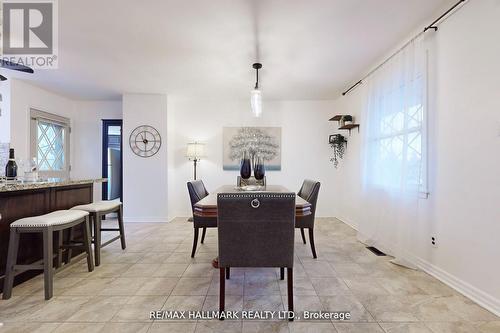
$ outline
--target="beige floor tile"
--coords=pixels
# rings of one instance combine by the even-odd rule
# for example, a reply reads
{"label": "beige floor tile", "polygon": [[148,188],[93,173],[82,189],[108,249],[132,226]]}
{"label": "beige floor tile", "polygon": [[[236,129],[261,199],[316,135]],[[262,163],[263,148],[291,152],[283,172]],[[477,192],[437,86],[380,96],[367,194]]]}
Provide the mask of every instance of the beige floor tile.
{"label": "beige floor tile", "polygon": [[334,296],[319,296],[325,310],[332,312],[349,312],[351,317],[351,322],[358,322],[375,321],[371,315],[362,304],[355,296],[351,295],[338,295]]}
{"label": "beige floor tile", "polygon": [[[201,311],[205,300],[205,296],[180,296],[170,295],[161,310],[168,311]],[[192,321],[197,321],[195,320],[189,320]],[[171,319],[167,321],[172,321]],[[181,320],[184,321],[186,320]]]}
{"label": "beige floor tile", "polygon": [[174,252],[162,263],[177,263],[188,264],[195,261],[192,257],[191,259],[191,253],[189,252]]}
{"label": "beige floor tile", "polygon": [[104,278],[100,279],[96,278],[96,279],[87,278],[79,282],[75,285],[71,287],[66,289],[63,293],[64,296],[79,296],[96,295],[104,289],[109,287],[114,278]]}
{"label": "beige floor tile", "polygon": [[134,264],[128,264],[124,263],[126,264],[103,264],[95,268],[94,272],[92,272],[89,276],[89,278],[111,278],[118,277],[128,270]]}
{"label": "beige floor tile", "polygon": [[36,323],[14,322],[7,322],[0,326],[0,332],[5,333],[49,333],[54,331],[62,323]]}
{"label": "beige floor tile", "polygon": [[440,297],[440,300],[445,303],[446,303],[449,308],[456,313],[466,321],[492,321],[500,319],[493,314],[462,295],[457,295],[455,296],[448,296]]}
{"label": "beige floor tile", "polygon": [[496,333],[500,332],[500,320],[496,321],[486,322],[480,322],[474,323],[475,325],[481,333]]}
{"label": "beige floor tile", "polygon": [[311,282],[317,295],[320,296],[329,296],[350,294],[352,293],[347,286],[343,280],[338,278],[332,277],[334,278],[311,278]]}
{"label": "beige floor tile", "polygon": [[427,322],[425,323],[433,333],[473,333],[478,332],[476,327],[474,327],[471,323],[465,322]]}
{"label": "beige floor tile", "polygon": [[193,263],[189,265],[185,271],[182,276],[185,277],[212,277],[216,269],[214,269],[210,263]]}
{"label": "beige floor tile", "polygon": [[115,296],[111,297],[107,296],[98,296],[90,299],[87,303],[83,304],[79,310],[78,310],[65,321],[72,322],[106,322],[112,319],[114,315],[118,312],[127,301],[129,297],[119,296]]}
{"label": "beige floor tile", "polygon": [[243,309],[247,311],[280,311],[284,310],[282,299],[281,295],[245,295],[243,303]]}
{"label": "beige floor tile", "polygon": [[55,329],[54,333],[73,333],[77,332],[94,333],[101,332],[105,324],[101,323],[63,323]]}
{"label": "beige floor tile", "polygon": [[[321,301],[318,296],[294,296],[294,311],[297,317],[295,320],[300,321],[311,321],[315,322],[320,321],[328,321],[330,320],[325,320],[309,318],[308,319],[304,318],[304,311],[313,312],[317,312],[324,311],[324,307]],[[288,310],[288,296],[282,296],[282,300],[283,304],[285,310]]]}
{"label": "beige floor tile", "polygon": [[62,322],[78,311],[82,306],[90,300],[90,297],[78,296],[57,296],[59,297],[54,297],[50,300],[41,308],[37,311],[33,313],[29,316],[29,320],[33,321],[44,322]]}
{"label": "beige floor tile", "polygon": [[127,301],[122,307],[114,316],[111,321],[114,322],[151,322],[150,315],[150,311],[157,311],[161,309],[167,300],[167,296],[131,296]]}
{"label": "beige floor tile", "polygon": [[[225,295],[235,295],[242,296],[244,292],[244,276],[232,276],[232,274],[230,279],[225,281]],[[213,277],[207,295],[219,295],[220,285],[220,280],[218,275]]]}
{"label": "beige floor tile", "polygon": [[154,252],[146,253],[138,262],[138,264],[156,264],[164,262],[173,252],[174,251],[170,251],[168,252]]}
{"label": "beige floor tile", "polygon": [[[311,281],[312,280],[307,277],[302,278],[293,278],[293,291],[294,295],[309,296],[317,296],[316,292]],[[279,285],[280,291],[282,296],[287,294],[288,286],[286,277],[285,273],[285,280],[279,280]]]}
{"label": "beige floor tile", "polygon": [[337,331],[332,323],[319,322],[315,323],[309,322],[301,322],[295,321],[288,323],[290,333],[336,333]]}
{"label": "beige floor tile", "polygon": [[[200,245],[194,259],[190,257],[193,233],[192,226],[183,216],[165,224],[149,223],[127,223],[127,250],[122,250],[118,241],[102,249],[102,264],[91,273],[87,272],[86,260],[77,260],[57,271],[54,280],[54,297],[46,302],[43,296],[43,277],[39,276],[16,287],[10,300],[0,300],[0,322],[5,323],[0,331],[14,332],[32,331],[48,332],[56,329],[73,331],[128,332],[164,331],[187,333],[196,330],[196,321],[150,321],[149,312],[159,310],[217,310],[219,297],[219,270],[211,268],[211,262],[217,255],[217,232],[209,229],[204,245]],[[500,319],[426,273],[403,268],[389,262],[390,257],[377,257],[357,241],[355,230],[333,218],[318,218],[314,229],[319,259],[312,259],[309,244],[302,244],[300,233],[296,231],[296,254],[294,258],[294,296],[295,310],[350,311],[352,318],[349,322],[285,321],[245,321],[235,330],[249,332],[335,332],[334,324],[342,332],[381,332],[379,324],[388,332],[478,332],[485,333],[500,332]],[[226,280],[226,309],[267,310],[273,311],[287,308],[287,283],[279,279],[279,270],[275,268],[231,268],[231,279]],[[200,321],[198,330],[231,330],[229,320],[222,322]],[[105,233],[104,237],[110,238],[111,233]],[[112,224],[117,220],[110,220],[105,222]]]}
{"label": "beige floor tile", "polygon": [[155,277],[181,277],[187,268],[189,264],[181,263],[182,264],[176,263],[164,263],[159,266],[158,270],[156,270],[152,276]]}
{"label": "beige floor tile", "polygon": [[135,294],[145,283],[149,279],[145,278],[122,278],[120,277],[113,280],[102,289],[98,294],[104,296],[130,296]]}
{"label": "beige floor tile", "polygon": [[148,332],[149,333],[194,333],[196,326],[196,322],[154,322],[151,326]]}
{"label": "beige floor tile", "polygon": [[241,333],[242,329],[242,321],[234,321],[226,320],[222,321],[218,320],[213,320],[205,321],[199,320],[196,325],[195,333]]}
{"label": "beige floor tile", "polygon": [[358,278],[354,279],[344,279],[344,281],[348,287],[351,292],[357,295],[387,295],[391,294],[376,280],[371,278]]}
{"label": "beige floor tile", "polygon": [[242,333],[289,333],[288,321],[260,321],[248,320],[243,322],[242,329]]}
{"label": "beige floor tile", "polygon": [[244,284],[244,295],[280,295],[280,289],[276,275],[247,275],[246,273]]}
{"label": "beige floor tile", "polygon": [[106,323],[100,333],[147,333],[152,324],[150,323]]}
{"label": "beige floor tile", "polygon": [[338,332],[341,333],[384,333],[384,330],[376,323],[335,323],[334,325]]}
{"label": "beige floor tile", "polygon": [[43,299],[45,298],[38,295],[33,296],[13,296],[7,300],[0,300],[0,322],[28,322],[32,315],[37,311],[47,306],[48,302]]}
{"label": "beige floor tile", "polygon": [[211,282],[211,278],[187,278],[181,277],[178,282],[171,294],[174,295],[182,295],[186,296],[195,295],[206,295]]}
{"label": "beige floor tile", "polygon": [[[240,296],[230,295],[225,295],[225,311],[243,311],[243,296],[239,295]],[[203,305],[202,311],[219,311],[219,295],[216,296],[207,296]]]}
{"label": "beige floor tile", "polygon": [[317,260],[319,261],[310,261],[302,262],[302,265],[307,275],[311,278],[316,278],[333,277],[337,276],[334,270],[327,261],[323,261]]}
{"label": "beige floor tile", "polygon": [[428,327],[423,323],[382,323],[381,321],[380,325],[384,330],[387,333],[432,333]]}
{"label": "beige floor tile", "polygon": [[427,301],[431,297],[427,296],[413,297],[388,295],[377,296],[379,295],[370,295],[368,296],[358,296],[359,300],[377,321],[398,322],[417,322],[419,320],[415,313],[414,307],[423,302]]}
{"label": "beige floor tile", "polygon": [[147,278],[142,286],[135,294],[136,295],[151,296],[160,295],[164,296],[168,296],[174,288],[179,280],[179,278]]}
{"label": "beige floor tile", "polygon": [[137,264],[132,265],[129,269],[122,274],[121,277],[128,278],[146,277],[150,277],[153,276],[156,271],[160,268],[160,264],[141,264],[137,263]]}
{"label": "beige floor tile", "polygon": [[414,313],[417,318],[422,321],[449,322],[456,322],[464,320],[462,316],[452,310],[451,307],[452,303],[445,299],[441,297],[430,297],[421,302],[420,302],[413,306]]}

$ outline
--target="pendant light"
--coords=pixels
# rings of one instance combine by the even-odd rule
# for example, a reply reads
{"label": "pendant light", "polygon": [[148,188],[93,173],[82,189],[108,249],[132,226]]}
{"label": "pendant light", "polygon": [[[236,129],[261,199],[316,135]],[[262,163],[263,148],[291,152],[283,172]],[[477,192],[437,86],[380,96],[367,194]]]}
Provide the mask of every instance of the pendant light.
{"label": "pendant light", "polygon": [[258,81],[258,70],[262,68],[262,64],[258,63],[254,63],[252,67],[256,70],[256,82],[255,87],[251,92],[251,106],[252,112],[255,117],[260,117],[262,113],[262,94],[260,88],[259,90]]}

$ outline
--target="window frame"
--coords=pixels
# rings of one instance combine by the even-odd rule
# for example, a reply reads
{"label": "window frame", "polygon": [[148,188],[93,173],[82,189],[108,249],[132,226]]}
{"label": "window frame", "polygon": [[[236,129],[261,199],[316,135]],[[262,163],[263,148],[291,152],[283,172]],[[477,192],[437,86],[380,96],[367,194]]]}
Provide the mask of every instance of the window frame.
{"label": "window frame", "polygon": [[[50,123],[58,125],[63,127],[65,131],[64,140],[64,169],[59,171],[55,170],[47,171],[38,170],[38,174],[43,178],[69,178],[71,169],[70,154],[71,119],[61,116],[43,111],[36,108],[30,108],[30,156],[38,161],[37,157],[38,155],[38,122],[41,120]],[[39,168],[38,164],[36,168]]]}

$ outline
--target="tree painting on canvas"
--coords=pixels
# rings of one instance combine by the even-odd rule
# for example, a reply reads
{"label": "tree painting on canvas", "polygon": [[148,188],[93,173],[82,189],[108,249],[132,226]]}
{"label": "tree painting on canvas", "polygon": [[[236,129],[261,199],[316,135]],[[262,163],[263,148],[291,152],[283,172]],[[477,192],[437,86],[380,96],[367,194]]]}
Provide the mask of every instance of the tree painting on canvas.
{"label": "tree painting on canvas", "polygon": [[264,160],[266,170],[281,170],[281,127],[223,127],[223,170],[239,170],[240,166],[240,161],[245,151],[253,163],[256,157],[260,157]]}

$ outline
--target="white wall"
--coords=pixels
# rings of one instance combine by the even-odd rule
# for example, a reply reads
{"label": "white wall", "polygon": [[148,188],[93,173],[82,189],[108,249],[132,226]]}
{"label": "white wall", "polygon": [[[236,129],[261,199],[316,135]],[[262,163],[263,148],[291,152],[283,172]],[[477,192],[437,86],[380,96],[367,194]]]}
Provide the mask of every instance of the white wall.
{"label": "white wall", "polygon": [[[81,179],[101,177],[101,152],[102,148],[101,137],[101,119],[121,119],[121,102],[110,102],[94,101],[90,102],[76,101],[22,81],[14,79],[11,81],[10,98],[10,139],[11,145],[16,151],[16,158],[21,159],[30,158],[30,121],[29,117],[30,107],[69,118],[71,122],[72,131],[71,136],[70,161],[72,166],[71,177]],[[94,200],[101,200],[101,184],[94,184]]]}
{"label": "white wall", "polygon": [[[71,177],[77,179],[102,178],[102,119],[122,119],[122,105],[121,101],[75,101],[75,111],[72,117],[72,161],[72,166]],[[94,201],[102,200],[102,183],[94,183]]]}
{"label": "white wall", "polygon": [[2,100],[0,103],[1,112],[0,119],[0,143],[10,143],[10,89],[11,91],[10,80],[6,81],[0,82],[0,93],[2,96]]}
{"label": "white wall", "polygon": [[192,215],[186,183],[193,178],[193,163],[185,157],[187,143],[197,141],[206,143],[206,158],[199,163],[198,178],[203,180],[209,192],[224,184],[235,184],[239,171],[222,171],[222,135],[224,126],[275,126],[282,127],[282,171],[268,171],[266,175],[268,184],[281,184],[295,192],[299,189],[304,178],[316,179],[322,182],[317,212],[318,216],[332,216],[332,202],[335,190],[330,178],[334,168],[329,159],[331,151],[328,145],[328,135],[331,134],[332,124],[327,121],[335,113],[332,101],[268,101],[263,103],[263,116],[255,119],[251,114],[249,100],[231,101],[176,100],[168,98],[168,127],[169,213],[170,217]]}
{"label": "white wall", "polygon": [[[124,94],[123,99],[123,138],[124,142],[123,161],[123,171],[124,185],[123,189],[124,217],[125,222],[165,222],[169,220],[167,206],[167,148],[168,144],[167,135],[167,100],[166,95],[142,94]],[[131,133],[139,125],[149,125],[155,127],[159,132],[163,139],[161,148],[157,154],[148,158],[139,157],[132,152],[128,145],[128,140]]]}
{"label": "white wall", "polygon": [[[468,1],[461,10],[441,24],[434,38],[430,56],[429,149],[429,182],[430,196],[428,200],[421,200],[419,224],[414,228],[416,244],[413,253],[418,264],[423,268],[491,310],[500,315],[500,270],[499,259],[500,212],[498,204],[500,199],[500,101],[497,94],[500,84],[500,44],[493,41],[500,39],[500,2],[496,0]],[[343,197],[335,202],[335,214],[355,227],[359,220],[360,191],[359,144],[351,140],[345,162],[334,178]],[[336,109],[356,115],[361,114],[362,86],[350,95],[335,101]],[[429,242],[432,234],[438,239],[438,248],[433,248]]]}

